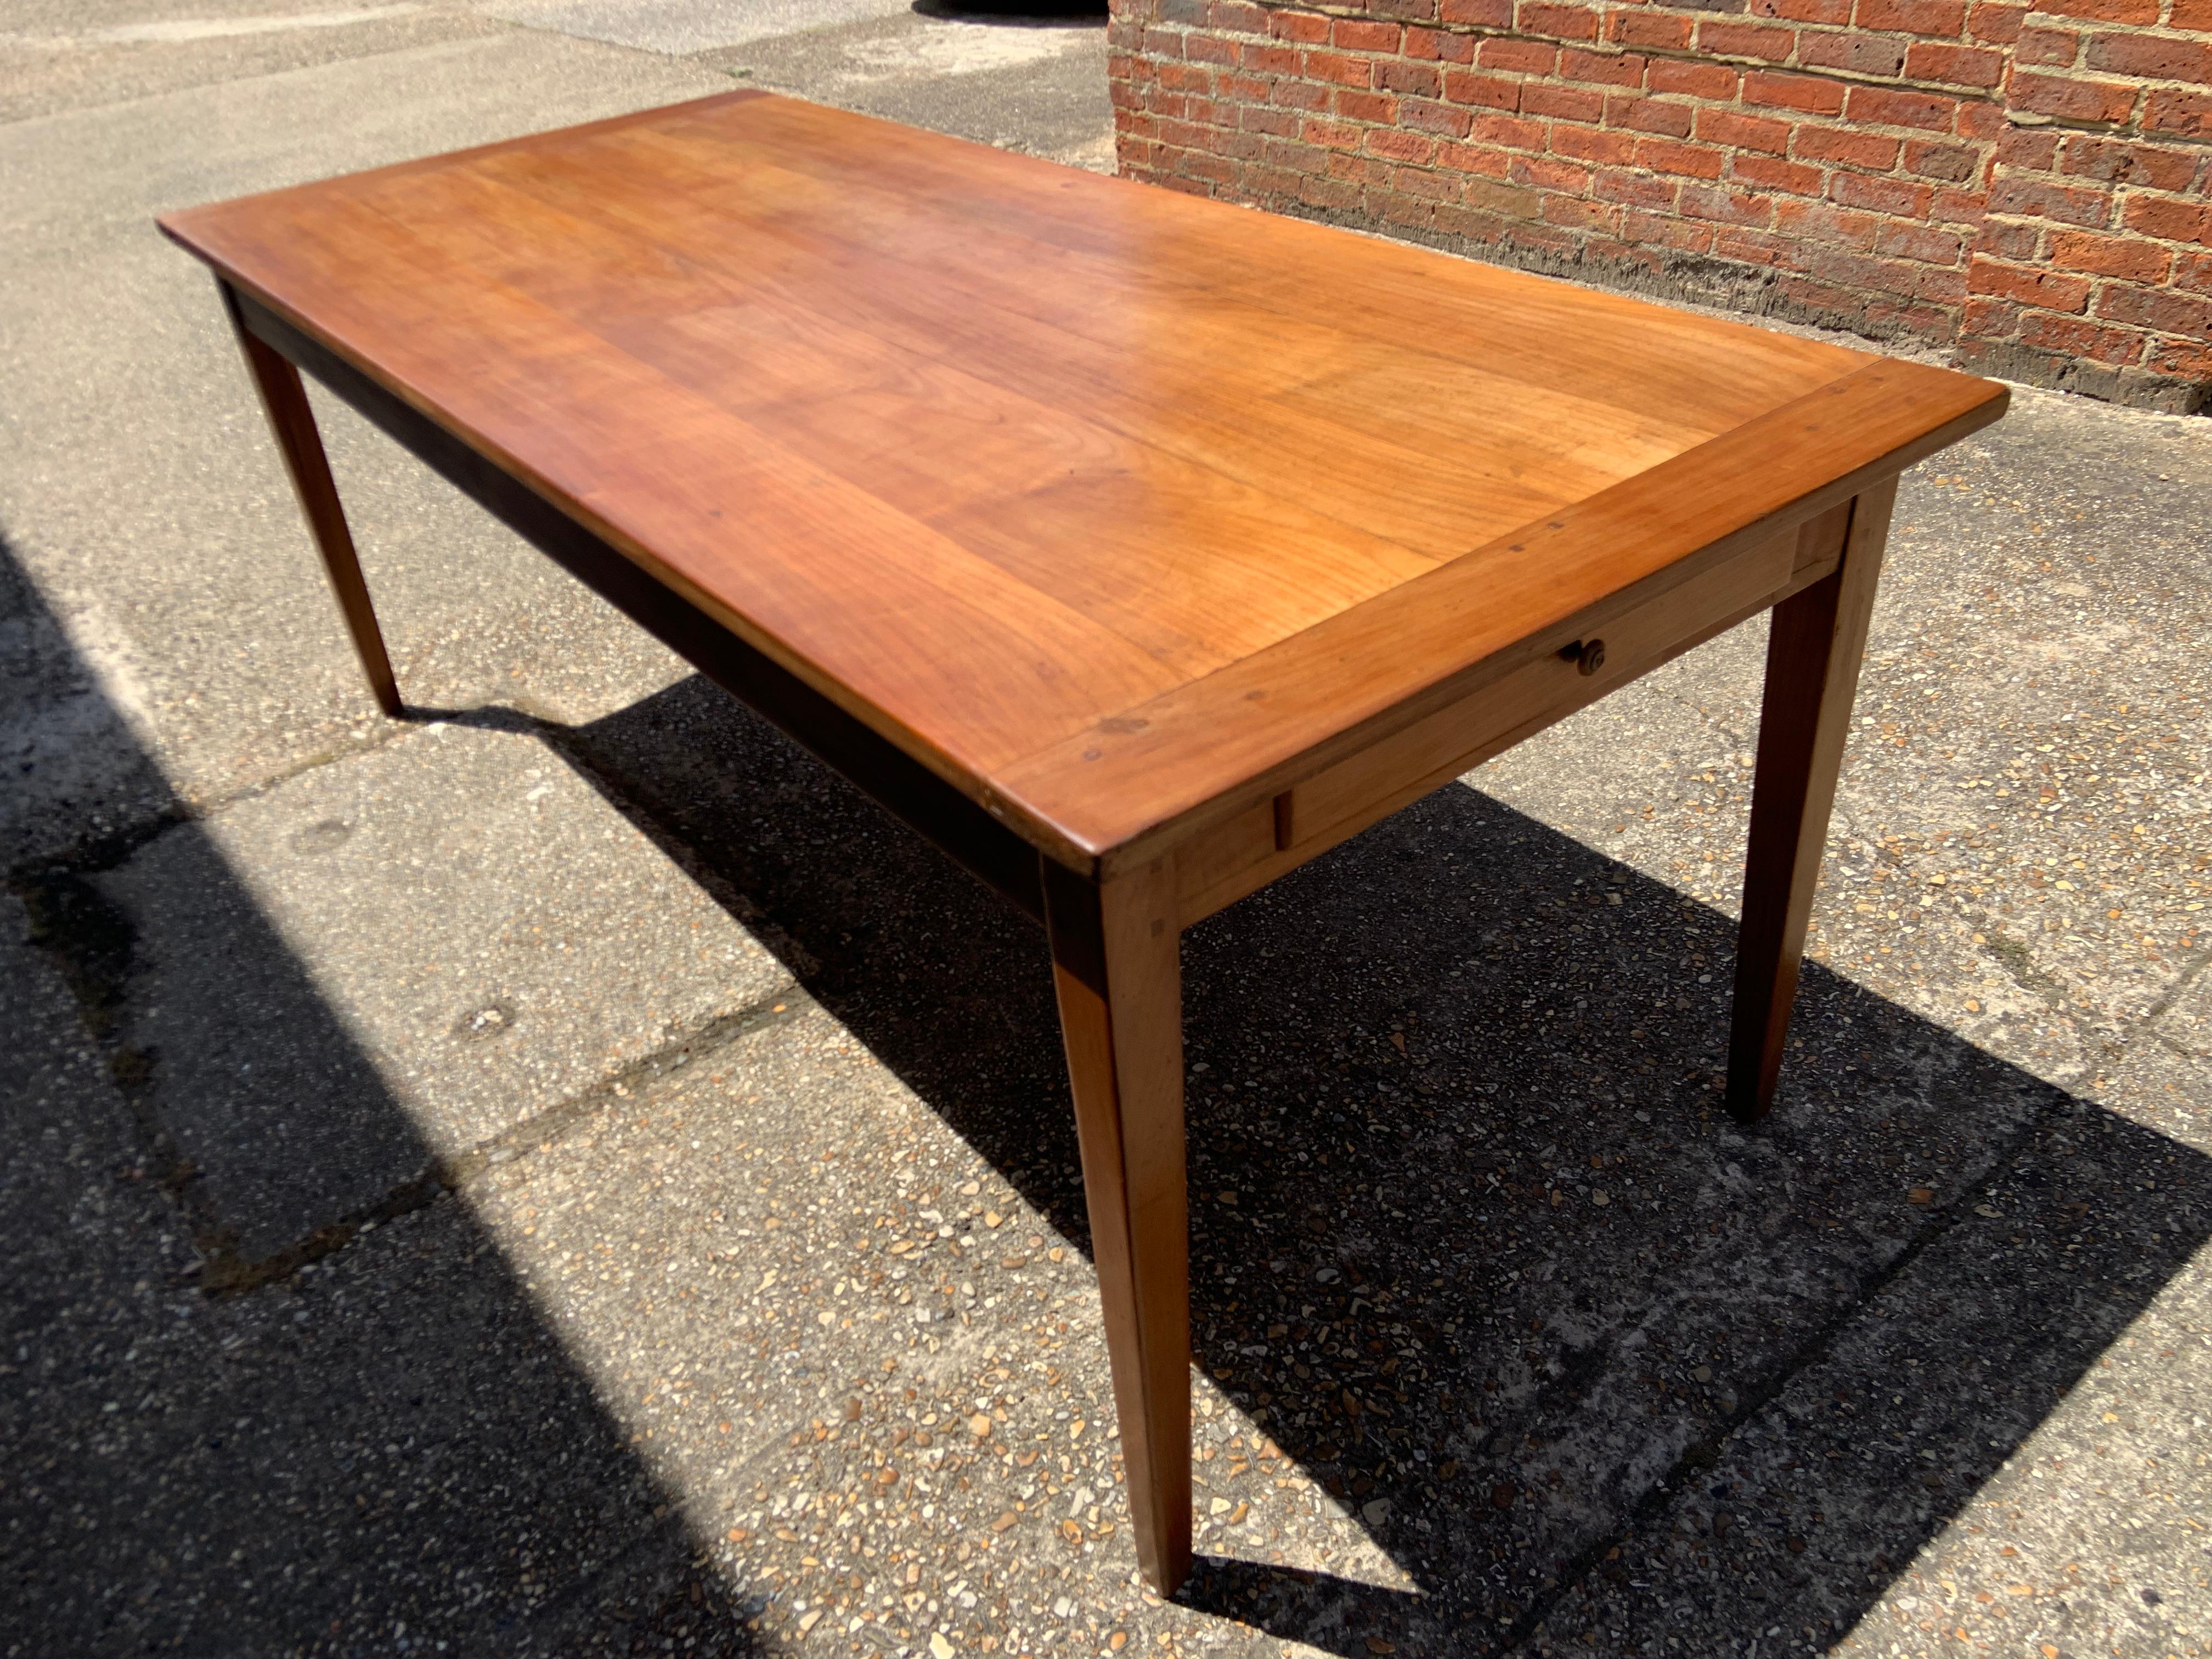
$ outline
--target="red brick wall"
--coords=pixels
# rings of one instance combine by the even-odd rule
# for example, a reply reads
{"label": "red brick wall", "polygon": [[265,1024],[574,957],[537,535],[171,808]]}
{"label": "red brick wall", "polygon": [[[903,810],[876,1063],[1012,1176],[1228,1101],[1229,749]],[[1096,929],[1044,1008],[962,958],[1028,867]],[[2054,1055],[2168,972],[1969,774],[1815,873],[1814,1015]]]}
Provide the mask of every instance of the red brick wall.
{"label": "red brick wall", "polygon": [[1719,0],[1709,5],[1568,0],[1360,0],[1322,5],[1230,0],[1113,0],[1111,76],[1121,171],[1170,187],[1361,225],[1499,261],[1955,349],[1961,361],[2009,377],[2173,410],[2212,403],[2212,0]]}

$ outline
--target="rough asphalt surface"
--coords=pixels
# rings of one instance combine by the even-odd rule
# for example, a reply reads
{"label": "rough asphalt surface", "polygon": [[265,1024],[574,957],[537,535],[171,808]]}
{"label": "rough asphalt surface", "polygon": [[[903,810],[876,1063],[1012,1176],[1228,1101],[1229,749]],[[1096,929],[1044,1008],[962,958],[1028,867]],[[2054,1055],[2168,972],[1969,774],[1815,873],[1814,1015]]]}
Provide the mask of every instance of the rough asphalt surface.
{"label": "rough asphalt surface", "polygon": [[515,0],[369,6],[329,0],[17,0],[0,22],[0,1654],[1366,1654],[2198,1656],[2212,1652],[2212,918],[2211,424],[2024,393],[2009,419],[1907,479],[1778,1115],[1751,1137],[1716,1112],[1761,638],[1753,626],[1689,656],[1196,930],[1187,942],[1201,1571],[1165,1605],[1137,1585],[1044,955],[1029,927],[339,410],[325,427],[416,720],[373,716],[203,274],[152,232],[155,210],[753,82],[1099,167],[1112,164],[1097,18],[966,14],[898,0]]}

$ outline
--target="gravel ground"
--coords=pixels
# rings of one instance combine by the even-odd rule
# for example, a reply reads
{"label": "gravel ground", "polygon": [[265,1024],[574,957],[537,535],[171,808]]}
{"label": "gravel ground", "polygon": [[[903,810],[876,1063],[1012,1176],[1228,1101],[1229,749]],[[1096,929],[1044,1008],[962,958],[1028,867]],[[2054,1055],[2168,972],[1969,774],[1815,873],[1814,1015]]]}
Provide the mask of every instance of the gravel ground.
{"label": "gravel ground", "polygon": [[348,418],[331,438],[408,692],[438,723],[373,719],[201,280],[146,229],[153,210],[750,81],[1096,166],[1109,161],[1096,26],[869,3],[415,5],[32,0],[0,35],[5,341],[20,374],[0,469],[0,1653],[1373,1654],[2212,1654],[2212,1000],[2205,659],[2212,426],[2042,395],[1906,480],[1779,1111],[1749,1136],[1717,1109],[1761,635],[1754,625],[1685,658],[1195,930],[1186,941],[1200,1571],[1166,1603],[1136,1581],[1045,954],[1030,927]]}

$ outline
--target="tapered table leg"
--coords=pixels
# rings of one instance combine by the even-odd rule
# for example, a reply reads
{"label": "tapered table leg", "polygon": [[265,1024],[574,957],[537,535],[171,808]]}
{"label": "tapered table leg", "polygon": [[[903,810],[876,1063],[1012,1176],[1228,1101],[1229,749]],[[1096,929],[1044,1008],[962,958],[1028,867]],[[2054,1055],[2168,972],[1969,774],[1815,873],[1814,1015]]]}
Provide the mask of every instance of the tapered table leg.
{"label": "tapered table leg", "polygon": [[388,716],[399,717],[403,706],[358,559],[310,406],[295,367],[246,330],[229,287],[217,284],[358,655],[380,708]]}
{"label": "tapered table leg", "polygon": [[1077,1120],[1095,1262],[1098,1273],[1139,1563],[1147,1580],[1164,1595],[1178,1588],[1191,1567],[1188,1218],[1186,1185],[1179,945],[1173,865],[1170,860],[1098,886],[1043,860],[1048,927]]}
{"label": "tapered table leg", "polygon": [[1855,501],[1841,563],[1832,574],[1774,608],[1759,739],[1737,964],[1727,1103],[1733,1115],[1748,1123],[1770,1110],[1784,1050],[1799,970],[1897,486],[1893,479],[1863,493]]}

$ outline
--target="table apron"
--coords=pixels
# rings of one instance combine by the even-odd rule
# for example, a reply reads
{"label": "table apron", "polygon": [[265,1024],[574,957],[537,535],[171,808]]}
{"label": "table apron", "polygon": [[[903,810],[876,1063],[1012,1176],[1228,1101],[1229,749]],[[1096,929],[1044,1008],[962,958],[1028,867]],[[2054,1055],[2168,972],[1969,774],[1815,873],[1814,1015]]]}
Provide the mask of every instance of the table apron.
{"label": "table apron", "polygon": [[1588,675],[1565,653],[1540,657],[1185,841],[1176,848],[1181,926],[1191,926],[1549,726],[1831,574],[1841,556],[1852,509],[1849,500],[1589,629],[1584,637],[1604,640],[1603,667]]}
{"label": "table apron", "polygon": [[671,649],[767,719],[1035,921],[1044,920],[1038,854],[1031,844],[920,763],[646,571],[621,551],[441,425],[248,295],[233,286],[228,289],[244,328],[323,386]]}

